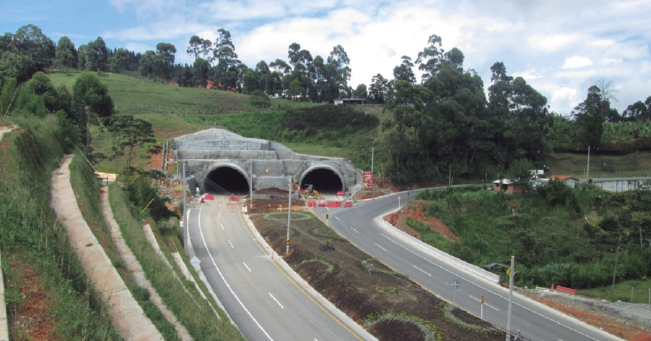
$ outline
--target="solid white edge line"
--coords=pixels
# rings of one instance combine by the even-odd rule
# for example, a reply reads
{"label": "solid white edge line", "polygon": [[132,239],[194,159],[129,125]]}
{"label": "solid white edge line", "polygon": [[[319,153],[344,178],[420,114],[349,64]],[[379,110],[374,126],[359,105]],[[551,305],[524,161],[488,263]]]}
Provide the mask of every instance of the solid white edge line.
{"label": "solid white edge line", "polygon": [[[244,305],[243,303],[235,293],[219,269],[211,253],[209,251],[208,254],[215,268],[229,290],[241,306],[246,312],[262,332],[266,335],[269,340],[274,341],[270,336],[252,315]],[[199,230],[204,247],[208,250],[207,244],[204,237],[201,226],[201,221],[200,221],[202,206],[199,211],[198,224]]]}
{"label": "solid white edge line", "polygon": [[[451,274],[455,275],[464,280],[488,292],[504,299],[508,300],[507,298],[489,289],[482,286],[475,282],[468,279],[445,268],[440,265],[435,263],[421,255],[420,255],[388,237],[382,233],[379,234],[402,248],[407,251],[421,258],[445,271]],[[512,302],[512,303],[541,317],[555,323],[568,329],[592,340],[599,341],[601,340],[592,337],[584,333],[558,321],[542,314],[521,304],[516,302]]]}

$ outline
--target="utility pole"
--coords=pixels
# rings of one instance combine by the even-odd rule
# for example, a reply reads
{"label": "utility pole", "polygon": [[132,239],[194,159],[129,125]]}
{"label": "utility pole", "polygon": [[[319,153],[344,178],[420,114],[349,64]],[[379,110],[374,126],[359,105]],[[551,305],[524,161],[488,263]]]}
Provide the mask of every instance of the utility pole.
{"label": "utility pole", "polygon": [[449,165],[449,175],[448,190],[451,186],[452,177],[451,174],[451,165]]}
{"label": "utility pole", "polygon": [[586,178],[589,179],[589,174],[590,158],[590,146],[588,146],[588,152],[587,163],[587,167]]}
{"label": "utility pole", "polygon": [[289,197],[288,212],[287,229],[286,250],[285,256],[287,256],[289,251],[290,237],[290,232],[291,212],[292,191],[292,180],[291,175],[289,178],[288,176],[289,182]]}
{"label": "utility pole", "polygon": [[186,163],[184,160],[182,165],[183,185],[183,224],[184,248],[187,254],[188,250],[187,231],[188,231],[187,212],[187,190],[186,167]]}
{"label": "utility pole", "polygon": [[372,158],[371,167],[371,171],[373,174],[374,166],[374,146],[372,146]]}
{"label": "utility pole", "polygon": [[614,268],[613,279],[611,291],[611,301],[615,300],[614,299],[614,292],[616,280],[616,275],[618,264],[619,255],[621,239],[621,233],[620,233],[617,246],[616,256],[616,260]]}
{"label": "utility pole", "polygon": [[511,315],[512,311],[512,305],[513,283],[515,271],[514,269],[515,259],[513,255],[511,258],[510,276],[509,283],[509,293],[508,310],[507,314],[506,337],[506,341],[510,341],[511,340],[510,333]]}

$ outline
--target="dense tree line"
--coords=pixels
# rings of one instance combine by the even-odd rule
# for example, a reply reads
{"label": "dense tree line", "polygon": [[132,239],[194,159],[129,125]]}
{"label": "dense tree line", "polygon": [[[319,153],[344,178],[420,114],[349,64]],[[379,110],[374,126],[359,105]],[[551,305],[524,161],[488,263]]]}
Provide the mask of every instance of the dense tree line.
{"label": "dense tree line", "polygon": [[[260,61],[251,69],[241,62],[229,31],[221,28],[214,42],[195,35],[191,37],[186,52],[195,58],[191,65],[175,63],[177,50],[173,44],[161,42],[153,49],[141,54],[121,48],[109,50],[101,37],[77,47],[66,37],[61,37],[56,44],[32,24],[18,28],[15,34],[7,33],[0,37],[0,114],[5,114],[18,104],[25,104],[25,97],[16,103],[18,89],[37,72],[52,68],[96,71],[133,74],[164,82],[175,82],[184,87],[211,87],[254,95],[255,106],[267,107],[269,96],[331,104],[336,98],[355,97],[381,104],[393,117],[382,125],[388,136],[384,142],[393,162],[390,174],[396,183],[441,181],[451,171],[458,177],[476,177],[487,172],[508,173],[516,160],[530,160],[534,167],[540,167],[543,156],[551,150],[573,151],[600,150],[615,152],[629,152],[637,150],[651,150],[651,134],[642,133],[634,127],[644,126],[651,120],[651,96],[628,106],[621,114],[610,105],[615,96],[613,84],[602,79],[588,89],[586,99],[568,116],[549,111],[546,98],[520,77],[510,76],[503,62],[496,62],[491,68],[491,83],[486,94],[483,81],[474,70],[464,68],[464,54],[458,49],[443,50],[441,37],[432,34],[424,48],[413,58],[402,55],[400,64],[393,68],[393,78],[386,78],[381,74],[374,75],[368,85],[360,84],[354,89],[348,84],[351,73],[349,56],[341,45],[334,46],[328,57],[314,56],[296,42],[288,47],[286,60]],[[50,92],[47,110],[58,110]],[[613,137],[613,132],[622,132],[620,139]]]}

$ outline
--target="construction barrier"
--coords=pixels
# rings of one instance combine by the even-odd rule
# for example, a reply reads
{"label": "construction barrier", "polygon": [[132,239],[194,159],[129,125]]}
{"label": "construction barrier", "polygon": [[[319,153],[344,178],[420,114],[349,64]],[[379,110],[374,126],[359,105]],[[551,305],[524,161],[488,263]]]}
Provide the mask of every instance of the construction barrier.
{"label": "construction barrier", "polygon": [[576,294],[576,290],[574,289],[568,288],[558,285],[556,287],[557,292],[558,291],[559,291],[572,294]]}
{"label": "construction barrier", "polygon": [[353,202],[350,200],[349,200],[345,202],[344,207],[349,208],[349,207],[353,207]]}
{"label": "construction barrier", "polygon": [[317,206],[320,207],[326,207],[326,200],[322,199],[321,199],[317,201]]}
{"label": "construction barrier", "polygon": [[316,203],[313,199],[311,202],[310,200],[307,204],[307,207],[316,207]]}
{"label": "construction barrier", "polygon": [[345,196],[345,192],[343,191],[339,191],[335,193],[337,194],[335,195],[340,196]]}
{"label": "construction barrier", "polygon": [[341,202],[339,201],[331,201],[327,202],[327,207],[341,207]]}
{"label": "construction barrier", "polygon": [[231,195],[231,198],[230,196],[229,201],[239,201],[239,197],[234,195]]}
{"label": "construction barrier", "polygon": [[210,194],[208,194],[204,196],[204,200],[214,200],[214,195]]}

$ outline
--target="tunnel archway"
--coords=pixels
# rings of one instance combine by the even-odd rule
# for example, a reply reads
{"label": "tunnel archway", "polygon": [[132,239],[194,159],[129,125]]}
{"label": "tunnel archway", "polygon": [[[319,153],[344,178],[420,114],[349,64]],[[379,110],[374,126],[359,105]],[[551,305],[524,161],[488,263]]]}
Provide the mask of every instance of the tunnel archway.
{"label": "tunnel archway", "polygon": [[314,168],[305,172],[300,182],[301,188],[305,188],[310,184],[312,184],[314,189],[324,194],[334,194],[338,191],[344,191],[345,187],[340,175],[333,170],[328,168]]}
{"label": "tunnel archway", "polygon": [[207,175],[204,182],[204,191],[209,193],[222,194],[228,194],[245,195],[249,193],[249,182],[248,180],[241,170],[226,165],[212,169]]}

